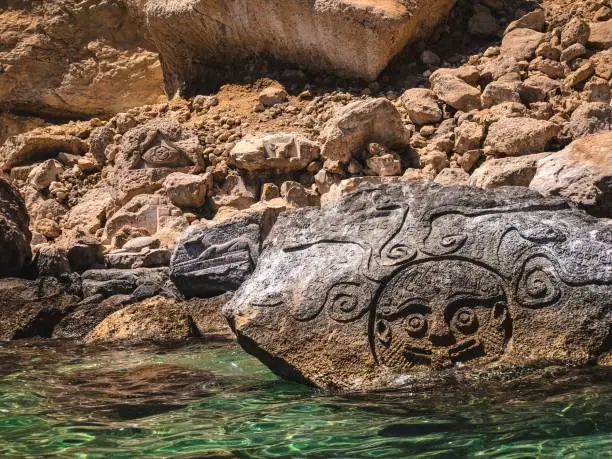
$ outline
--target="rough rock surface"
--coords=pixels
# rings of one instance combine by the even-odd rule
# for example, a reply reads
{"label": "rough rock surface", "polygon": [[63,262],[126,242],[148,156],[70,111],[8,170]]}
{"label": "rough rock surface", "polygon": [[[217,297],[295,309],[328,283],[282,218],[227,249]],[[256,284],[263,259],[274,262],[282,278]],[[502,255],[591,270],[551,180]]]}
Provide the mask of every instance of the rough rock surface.
{"label": "rough rock surface", "polygon": [[171,259],[170,272],[171,278],[179,290],[187,297],[212,297],[228,291],[234,291],[244,282],[253,271],[257,263],[261,244],[277,216],[273,211],[236,217],[224,222],[205,228],[194,227],[187,230],[183,238],[177,246]]}
{"label": "rough rock surface", "polygon": [[520,157],[512,157],[488,160],[472,174],[469,180],[469,186],[484,188],[495,188],[503,186],[519,186],[528,187],[533,179],[538,168],[538,161],[548,156],[550,153],[541,153],[539,154],[527,155]]}
{"label": "rough rock surface", "polygon": [[69,117],[119,112],[135,106],[163,100],[163,78],[160,64],[154,48],[144,37],[145,33],[132,0],[114,0],[97,2],[74,0],[57,0],[46,2],[31,0],[7,0],[2,2],[0,9],[0,105],[21,111],[49,116]]}
{"label": "rough rock surface", "polygon": [[67,293],[57,279],[48,277],[41,277],[35,281],[31,281],[22,279],[10,278],[0,280],[0,340],[5,341],[24,338],[41,337],[51,338],[54,326],[61,321],[61,319],[75,308],[79,298]]}
{"label": "rough rock surface", "polygon": [[181,341],[191,337],[199,336],[199,332],[188,313],[183,307],[174,300],[161,297],[155,297],[128,306],[109,315],[86,336],[85,341],[89,344],[99,342],[127,341],[136,342],[144,341],[165,342]]}
{"label": "rough rock surface", "polygon": [[378,142],[390,148],[404,147],[408,144],[410,133],[403,124],[400,114],[390,101],[381,98],[364,101],[358,101],[341,108],[338,112],[326,125],[321,135],[324,141],[322,152],[323,158],[348,164],[352,155],[364,147],[367,142]]}
{"label": "rough rock surface", "polygon": [[5,180],[0,177],[0,277],[6,277],[18,275],[23,267],[30,262],[32,255],[30,246],[31,234],[29,228],[29,218],[27,209],[23,199],[19,193]]}
{"label": "rough rock surface", "polygon": [[584,137],[572,143],[562,151],[551,155],[538,161],[536,174],[529,186],[533,189],[545,195],[564,197],[578,204],[590,213],[601,217],[612,218],[612,130]]}
{"label": "rough rock surface", "polygon": [[230,152],[231,163],[243,169],[252,171],[259,170],[273,170],[277,169],[287,171],[304,170],[311,162],[319,158],[320,148],[316,143],[292,134],[277,133],[260,137],[248,136],[239,142]]}
{"label": "rough rock surface", "polygon": [[323,0],[315,2],[296,0],[270,3],[264,0],[231,1],[209,0],[150,0],[146,6],[147,21],[150,31],[162,57],[168,93],[173,94],[183,86],[192,85],[216,64],[237,61],[253,55],[268,55],[282,61],[287,61],[309,68],[333,71],[345,76],[375,79],[391,60],[408,42],[420,38],[426,31],[445,18],[454,0],[419,0],[408,3],[396,0],[373,1],[369,0]]}
{"label": "rough rock surface", "polygon": [[545,198],[524,188],[504,188],[488,191],[466,188],[441,188],[430,183],[412,183],[360,188],[334,204],[315,210],[302,210],[281,215],[267,240],[255,271],[223,310],[243,347],[282,376],[329,389],[362,390],[398,387],[407,381],[444,370],[478,374],[493,369],[551,362],[581,366],[595,361],[608,344],[612,315],[612,234],[610,225],[571,208],[565,200]]}

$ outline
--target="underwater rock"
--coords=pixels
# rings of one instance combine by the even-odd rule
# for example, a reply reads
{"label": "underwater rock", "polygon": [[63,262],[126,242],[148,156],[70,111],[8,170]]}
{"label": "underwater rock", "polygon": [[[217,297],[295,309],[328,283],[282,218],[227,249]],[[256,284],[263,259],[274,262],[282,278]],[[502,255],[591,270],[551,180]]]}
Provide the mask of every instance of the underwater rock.
{"label": "underwater rock", "polygon": [[331,390],[373,390],[399,387],[409,381],[445,371],[477,374],[499,368],[542,364],[581,365],[593,363],[609,351],[612,320],[612,225],[573,208],[564,199],[546,198],[525,188],[507,187],[491,190],[458,187],[444,188],[423,181],[375,186],[366,185],[321,209],[303,209],[281,215],[265,242],[256,270],[223,310],[243,347],[281,376]]}

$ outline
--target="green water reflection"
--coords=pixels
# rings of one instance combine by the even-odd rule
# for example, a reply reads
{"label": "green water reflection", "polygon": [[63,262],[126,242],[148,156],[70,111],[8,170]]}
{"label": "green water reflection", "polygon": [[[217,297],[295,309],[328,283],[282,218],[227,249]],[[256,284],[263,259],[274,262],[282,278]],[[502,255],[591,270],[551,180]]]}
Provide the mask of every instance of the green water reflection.
{"label": "green water reflection", "polygon": [[277,379],[262,365],[233,345],[193,344],[172,350],[149,347],[119,349],[87,348],[72,345],[23,343],[0,346],[0,457],[36,457],[47,456],[87,458],[106,457],[361,457],[373,458],[396,457],[612,457],[612,385],[607,375],[578,374],[546,387],[524,389],[516,385],[511,391],[475,392],[460,389],[353,396],[333,396]]}

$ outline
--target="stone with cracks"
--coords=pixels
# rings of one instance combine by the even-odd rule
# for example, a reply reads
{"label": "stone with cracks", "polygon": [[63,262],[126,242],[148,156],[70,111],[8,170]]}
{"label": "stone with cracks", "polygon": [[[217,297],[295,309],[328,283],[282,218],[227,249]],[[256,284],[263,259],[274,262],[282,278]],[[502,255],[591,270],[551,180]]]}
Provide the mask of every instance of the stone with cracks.
{"label": "stone with cracks", "polygon": [[228,291],[234,291],[248,278],[256,266],[260,250],[261,241],[273,223],[275,215],[271,212],[238,216],[211,227],[201,228],[193,227],[188,229],[173,253],[170,266],[171,278],[181,293],[188,297],[212,297]]}
{"label": "stone with cracks", "polygon": [[316,1],[296,0],[277,1],[259,0],[149,0],[145,8],[149,30],[161,55],[168,94],[173,94],[178,90],[197,84],[214,74],[218,68],[258,55],[270,56],[278,60],[293,63],[306,68],[331,71],[340,75],[375,80],[391,59],[409,43],[423,36],[435,25],[445,19],[455,0],[417,0],[409,2],[397,0],[320,0]]}
{"label": "stone with cracks", "polygon": [[281,214],[265,243],[256,269],[223,310],[243,347],[264,362],[278,375],[333,390],[368,390],[396,388],[413,381],[443,375],[487,377],[488,372],[546,363],[586,366],[609,354],[609,341],[612,318],[612,227],[556,198],[546,198],[525,188],[503,188],[491,191],[457,187],[443,188],[427,182],[412,182],[364,187],[321,209],[307,209]]}

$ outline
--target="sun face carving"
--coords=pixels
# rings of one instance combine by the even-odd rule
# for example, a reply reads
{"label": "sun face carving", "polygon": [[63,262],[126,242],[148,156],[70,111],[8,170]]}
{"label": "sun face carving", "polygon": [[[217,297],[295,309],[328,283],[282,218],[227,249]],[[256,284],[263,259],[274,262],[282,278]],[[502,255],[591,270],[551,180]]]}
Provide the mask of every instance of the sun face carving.
{"label": "sun face carving", "polygon": [[407,370],[420,366],[438,369],[449,368],[459,363],[479,365],[491,362],[501,358],[510,334],[510,319],[507,308],[506,297],[501,281],[495,274],[484,268],[469,262],[454,260],[424,262],[413,265],[401,271],[387,284],[379,298],[373,322],[372,339],[376,356],[379,363],[398,370]]}

